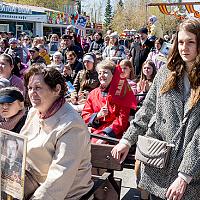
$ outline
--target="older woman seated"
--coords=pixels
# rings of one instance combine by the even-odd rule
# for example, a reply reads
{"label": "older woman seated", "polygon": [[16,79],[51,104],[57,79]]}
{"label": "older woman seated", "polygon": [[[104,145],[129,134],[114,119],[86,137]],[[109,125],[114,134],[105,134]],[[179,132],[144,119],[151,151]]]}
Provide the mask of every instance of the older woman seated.
{"label": "older woman seated", "polygon": [[[111,81],[112,81],[114,71],[115,67],[115,63],[109,60],[104,60],[97,65],[98,76],[100,83],[99,87],[91,91],[86,102],[82,112],[82,116],[84,120],[91,128],[91,133],[102,134],[100,135],[105,135],[116,138],[121,138],[124,132],[127,128],[129,124],[128,120],[130,111],[130,108],[116,104],[109,100],[109,96],[108,93]],[[105,143],[101,140],[92,139],[92,142],[97,143]]]}
{"label": "older woman seated", "polygon": [[39,63],[31,67],[25,76],[25,83],[28,89],[29,98],[33,107],[29,111],[26,122],[20,133],[28,137],[27,150],[27,156],[25,184],[25,199],[31,198],[32,200],[41,199],[49,200],[52,199],[62,200],[66,199],[70,200],[79,199],[90,190],[93,185],[91,180],[90,145],[90,137],[86,125],[80,116],[69,104],[65,102],[64,96],[66,91],[65,81],[59,71],[53,68],[43,68]]}

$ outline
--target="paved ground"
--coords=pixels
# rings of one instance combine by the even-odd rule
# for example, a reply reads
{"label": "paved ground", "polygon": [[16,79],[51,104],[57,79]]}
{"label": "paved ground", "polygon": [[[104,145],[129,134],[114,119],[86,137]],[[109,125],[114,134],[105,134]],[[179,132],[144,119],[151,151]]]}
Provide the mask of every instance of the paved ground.
{"label": "paved ground", "polygon": [[122,172],[115,172],[115,177],[117,177],[122,178],[122,182],[121,195],[121,200],[140,200],[140,195],[139,193],[136,189],[136,183],[135,179],[134,170],[132,169],[128,169],[124,168]]}

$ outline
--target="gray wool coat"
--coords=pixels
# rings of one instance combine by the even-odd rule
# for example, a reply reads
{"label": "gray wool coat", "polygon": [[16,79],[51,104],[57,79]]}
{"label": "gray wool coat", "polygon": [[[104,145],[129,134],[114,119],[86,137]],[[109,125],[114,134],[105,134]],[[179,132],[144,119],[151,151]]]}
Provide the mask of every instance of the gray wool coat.
{"label": "gray wool coat", "polygon": [[[184,98],[183,91],[183,79],[178,81],[178,88],[170,91],[162,95],[160,94],[160,90],[166,78],[169,71],[165,66],[159,70],[141,108],[136,114],[135,119],[131,121],[130,127],[122,138],[127,140],[132,144],[136,144],[138,135],[148,135],[175,145],[171,152],[169,161],[166,169],[160,169],[150,166],[144,166],[142,163],[141,172],[141,179],[139,183],[139,187],[143,188],[151,193],[164,199],[167,190],[172,183],[178,176],[178,172],[182,172],[193,177],[192,181],[187,186],[186,190],[182,199],[196,200],[200,199],[200,117],[199,113],[200,109],[200,102],[189,112],[189,94]],[[190,114],[185,128],[183,128],[183,119],[189,115]]]}

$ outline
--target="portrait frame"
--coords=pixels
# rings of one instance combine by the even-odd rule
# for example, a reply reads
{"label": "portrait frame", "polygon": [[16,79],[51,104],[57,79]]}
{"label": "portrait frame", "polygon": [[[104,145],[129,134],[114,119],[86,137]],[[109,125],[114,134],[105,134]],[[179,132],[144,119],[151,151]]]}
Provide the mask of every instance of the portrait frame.
{"label": "portrait frame", "polygon": [[3,195],[8,196],[10,196],[17,199],[23,199],[24,193],[25,170],[26,157],[27,139],[25,136],[6,130],[0,128],[1,148],[1,153],[0,151],[1,159],[1,199]]}

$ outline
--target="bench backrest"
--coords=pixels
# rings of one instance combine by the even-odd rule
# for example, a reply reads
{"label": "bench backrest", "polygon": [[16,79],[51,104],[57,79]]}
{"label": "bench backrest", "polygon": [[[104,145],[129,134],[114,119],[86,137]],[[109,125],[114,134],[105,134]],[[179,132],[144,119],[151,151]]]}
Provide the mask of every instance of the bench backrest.
{"label": "bench backrest", "polygon": [[123,169],[122,163],[121,165],[120,162],[114,159],[111,154],[111,151],[114,146],[115,145],[101,144],[92,144],[91,147],[91,158],[92,166],[96,168],[99,168],[111,170],[122,171]]}

